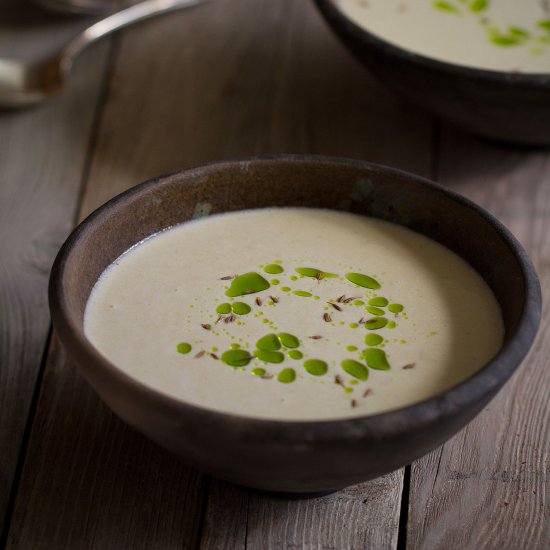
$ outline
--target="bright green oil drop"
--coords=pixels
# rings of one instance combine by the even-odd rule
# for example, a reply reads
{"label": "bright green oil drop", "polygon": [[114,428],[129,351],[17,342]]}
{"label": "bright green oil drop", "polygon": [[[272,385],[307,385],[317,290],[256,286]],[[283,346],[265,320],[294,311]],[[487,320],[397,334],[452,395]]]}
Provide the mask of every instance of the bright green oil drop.
{"label": "bright green oil drop", "polygon": [[268,273],[269,274],[279,274],[283,272],[285,270],[280,265],[276,264],[270,264],[264,267],[264,272]]}
{"label": "bright green oil drop", "polygon": [[238,315],[245,315],[251,312],[251,307],[247,304],[243,302],[234,302],[231,306],[232,312]]}
{"label": "bright green oil drop", "polygon": [[396,323],[394,321],[390,321],[387,325],[388,330],[389,329],[392,329],[396,327]]}
{"label": "bright green oil drop", "polygon": [[189,343],[183,342],[182,342],[178,344],[176,348],[178,353],[185,354],[189,353],[192,349],[192,347]]}
{"label": "bright green oil drop", "polygon": [[305,370],[310,374],[316,376],[320,376],[324,375],[328,371],[328,367],[327,363],[321,360],[317,359],[311,359],[305,361],[303,365]]}
{"label": "bright green oil drop", "polygon": [[350,345],[346,347],[346,350],[352,352],[356,351],[358,350],[357,346]]}
{"label": "bright green oil drop", "polygon": [[310,293],[305,291],[299,290],[297,290],[292,293],[295,295],[303,297],[310,297],[313,295]]}
{"label": "bright green oil drop", "polygon": [[241,296],[258,292],[268,289],[270,286],[269,282],[256,272],[250,272],[239,276],[234,279],[231,282],[230,288],[225,292],[226,296],[232,297]]}
{"label": "bright green oil drop", "polygon": [[366,303],[364,301],[360,300],[355,300],[354,302],[353,300],[353,305],[358,306],[362,306]]}
{"label": "bright green oil drop", "polygon": [[270,281],[272,285],[277,285],[281,282],[277,279],[271,279],[271,281]]}
{"label": "bright green oil drop", "polygon": [[351,393],[353,392],[353,388],[347,387],[345,389],[344,387],[344,392],[347,393]]}
{"label": "bright green oil drop", "polygon": [[365,310],[373,315],[380,316],[384,315],[384,310],[378,307],[372,306],[367,306]]}
{"label": "bright green oil drop", "polygon": [[278,339],[282,345],[288,348],[295,348],[299,347],[300,343],[300,340],[295,336],[291,334],[287,333],[279,333],[278,335]]}
{"label": "bright green oil drop", "polygon": [[388,310],[393,313],[399,313],[403,311],[404,307],[403,305],[395,303],[388,305]]}
{"label": "bright green oil drop", "polygon": [[350,323],[349,326],[350,328],[354,329],[359,327],[359,324],[357,323]]}
{"label": "bright green oil drop", "polygon": [[227,303],[221,303],[216,309],[216,313],[221,314],[219,315],[227,314],[231,312],[231,304]]}
{"label": "bright green oil drop", "polygon": [[222,354],[221,359],[224,363],[234,367],[242,367],[247,366],[252,358],[251,354],[248,351],[239,349],[233,349],[227,351]]}
{"label": "bright green oil drop", "polygon": [[273,363],[277,364],[284,361],[284,356],[282,352],[276,351],[271,351],[258,349],[254,351],[254,356],[260,360],[269,363]]}
{"label": "bright green oil drop", "polygon": [[350,380],[349,384],[352,385],[357,385],[358,381],[359,380],[354,379],[352,380]]}
{"label": "bright green oil drop", "polygon": [[382,343],[384,339],[380,335],[376,334],[367,334],[365,337],[365,341],[366,345],[371,346],[376,346]]}
{"label": "bright green oil drop", "polygon": [[296,272],[301,275],[306,277],[319,278],[337,278],[339,275],[320,270],[315,268],[304,267],[300,267],[295,269]]}
{"label": "bright green oil drop", "polygon": [[285,368],[280,371],[277,377],[278,381],[284,383],[290,383],[294,381],[296,377],[296,373],[294,369],[290,368]]}
{"label": "bright green oil drop", "polygon": [[290,280],[295,281],[299,278],[294,275],[292,275],[291,277],[290,275]]}
{"label": "bright green oil drop", "polygon": [[449,2],[448,2],[444,0],[435,0],[433,3],[434,8],[438,9],[438,10],[456,14],[460,13],[460,10]]}
{"label": "bright green oil drop", "polygon": [[389,370],[390,366],[387,360],[386,354],[383,350],[375,348],[365,349],[362,353],[366,361],[368,366],[373,369],[380,370]]}
{"label": "bright green oil drop", "polygon": [[345,276],[349,281],[359,286],[366,288],[373,289],[377,289],[381,287],[380,283],[373,278],[367,275],[356,273],[347,273]]}
{"label": "bright green oil drop", "polygon": [[263,376],[266,374],[266,370],[262,368],[255,368],[250,372],[255,376]]}
{"label": "bright green oil drop", "polygon": [[236,343],[234,343],[230,345],[230,348],[233,350],[240,349],[240,344]]}
{"label": "bright green oil drop", "polygon": [[386,307],[389,303],[387,299],[383,297],[375,297],[371,299],[370,299],[368,303],[373,306],[380,307]]}
{"label": "bright green oil drop", "polygon": [[302,358],[303,358],[303,353],[298,350],[294,349],[292,349],[287,352],[288,357],[292,358],[290,359],[298,360]]}
{"label": "bright green oil drop", "polygon": [[385,327],[388,323],[388,319],[387,319],[383,317],[373,317],[375,318],[368,319],[365,323],[365,327],[369,330],[376,330]]}
{"label": "bright green oil drop", "polygon": [[341,362],[341,366],[344,371],[354,377],[360,380],[366,380],[368,377],[368,370],[366,366],[361,363],[352,359],[346,359]]}
{"label": "bright green oil drop", "polygon": [[260,338],[256,343],[256,347],[261,350],[270,351],[275,351],[281,349],[281,344],[276,334],[270,333]]}
{"label": "bright green oil drop", "polygon": [[283,287],[281,287],[281,290],[287,292],[291,290],[291,288],[287,286]]}

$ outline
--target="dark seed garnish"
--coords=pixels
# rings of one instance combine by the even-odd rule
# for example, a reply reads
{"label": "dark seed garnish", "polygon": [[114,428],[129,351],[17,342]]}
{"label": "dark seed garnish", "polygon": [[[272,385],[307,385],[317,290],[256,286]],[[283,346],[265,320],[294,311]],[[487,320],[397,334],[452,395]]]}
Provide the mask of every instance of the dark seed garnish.
{"label": "dark seed garnish", "polygon": [[356,297],[348,297],[343,300],[343,303],[347,304],[348,303],[358,298]]}
{"label": "dark seed garnish", "polygon": [[221,321],[223,320],[223,316],[221,315],[219,315],[219,316],[215,322],[215,324],[217,324]]}
{"label": "dark seed garnish", "polygon": [[325,322],[331,322],[332,320],[331,316],[327,313],[324,313],[323,318]]}
{"label": "dark seed garnish", "polygon": [[266,375],[262,375],[261,378],[262,379],[272,379],[273,377],[273,375],[267,374]]}
{"label": "dark seed garnish", "polygon": [[322,336],[320,335],[315,335],[313,336],[309,336],[310,339],[317,340],[322,338]]}
{"label": "dark seed garnish", "polygon": [[404,369],[411,369],[415,367],[417,365],[414,363],[409,363],[402,367]]}
{"label": "dark seed garnish", "polygon": [[209,324],[201,324],[201,327],[206,330],[211,330],[211,325]]}
{"label": "dark seed garnish", "polygon": [[345,295],[341,295],[336,301],[339,303],[344,302],[346,298],[346,296]]}
{"label": "dark seed garnish", "polygon": [[235,321],[236,317],[234,314],[231,314],[225,318],[224,321],[226,323],[231,323]]}
{"label": "dark seed garnish", "polygon": [[229,275],[227,276],[221,277],[220,280],[231,280],[236,278],[238,276],[234,275]]}
{"label": "dark seed garnish", "polygon": [[198,358],[200,358],[204,356],[205,355],[205,351],[200,351],[193,357]]}
{"label": "dark seed garnish", "polygon": [[365,319],[362,317],[358,322],[358,324],[363,324],[365,323]]}
{"label": "dark seed garnish", "polygon": [[257,306],[261,306],[262,305],[262,301],[258,296],[255,300],[255,302]]}
{"label": "dark seed garnish", "polygon": [[373,390],[369,388],[368,389],[367,388],[363,394],[364,399],[365,398],[369,396],[369,395],[373,393]]}
{"label": "dark seed garnish", "polygon": [[328,302],[332,307],[338,311],[342,312],[342,308],[336,304],[331,302]]}
{"label": "dark seed garnish", "polygon": [[335,383],[339,385],[343,385],[343,381],[340,375],[336,375],[334,379]]}
{"label": "dark seed garnish", "polygon": [[319,283],[323,277],[323,274],[321,272],[317,272],[316,274],[316,278]]}
{"label": "dark seed garnish", "polygon": [[213,359],[218,360],[219,360],[219,357],[214,353],[210,353],[210,355]]}
{"label": "dark seed garnish", "polygon": [[351,407],[353,408],[357,407],[357,401],[354,399],[352,399],[351,402]]}
{"label": "dark seed garnish", "polygon": [[278,298],[274,296],[270,296],[270,298],[274,303],[278,303],[279,302],[279,298]]}

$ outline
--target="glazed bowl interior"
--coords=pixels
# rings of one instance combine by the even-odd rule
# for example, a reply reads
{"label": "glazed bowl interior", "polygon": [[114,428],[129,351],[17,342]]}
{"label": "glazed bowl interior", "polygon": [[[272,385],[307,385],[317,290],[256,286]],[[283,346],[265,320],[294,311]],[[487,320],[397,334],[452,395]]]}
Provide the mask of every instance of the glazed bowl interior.
{"label": "glazed bowl interior", "polygon": [[314,0],[318,8],[333,31],[348,48],[381,82],[411,103],[467,131],[500,141],[538,146],[550,145],[550,103],[548,99],[550,92],[550,69],[539,73],[484,69],[449,62],[417,53],[379,36],[358,23],[344,12],[335,0]]}
{"label": "glazed bowl interior", "polygon": [[[444,441],[471,419],[495,394],[519,364],[532,343],[540,318],[540,291],[535,273],[521,246],[501,224],[474,204],[435,184],[409,174],[363,162],[325,158],[287,157],[220,163],[175,173],[144,183],[119,196],[96,211],[75,230],[58,255],[50,281],[50,302],[54,325],[72,360],[107,404],[127,422],[194,465],[220,477],[251,487],[286,492],[313,492],[337,489],[385,473],[410,462]],[[155,233],[203,215],[274,206],[302,206],[343,210],[397,223],[432,238],[460,255],[480,273],[493,291],[501,307],[505,328],[504,344],[498,355],[471,378],[438,396],[418,404],[373,416],[331,421],[283,421],[254,419],[212,411],[171,398],[139,383],[108,362],[88,343],[83,330],[84,310],[92,288],[105,268],[133,245]],[[334,460],[347,464],[335,472]],[[219,446],[225,450],[221,461]]]}

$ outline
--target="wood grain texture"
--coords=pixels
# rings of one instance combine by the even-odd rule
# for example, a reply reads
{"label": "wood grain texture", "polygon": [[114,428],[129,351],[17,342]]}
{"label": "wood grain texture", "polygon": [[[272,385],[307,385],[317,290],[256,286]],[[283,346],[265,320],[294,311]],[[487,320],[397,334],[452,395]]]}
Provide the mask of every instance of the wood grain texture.
{"label": "wood grain texture", "polygon": [[270,549],[322,549],[326,550],[375,548],[382,549],[396,548],[401,501],[402,471],[397,471],[378,479],[351,487],[330,495],[307,499],[292,499],[259,493],[227,485],[220,481],[212,480],[200,549],[242,548],[258,550]]}
{"label": "wood grain texture", "polygon": [[[57,251],[70,229],[74,219],[76,202],[79,195],[93,123],[107,57],[106,44],[83,57],[76,68],[72,78],[69,92],[45,105],[25,112],[0,112],[0,259],[0,526],[5,515],[25,427],[50,325],[46,292],[50,266]],[[55,29],[52,35],[35,37],[34,50],[46,49],[60,37]],[[30,40],[33,34],[22,32]]]}
{"label": "wood grain texture", "polygon": [[[174,14],[123,32],[81,210],[81,217],[127,187],[159,173],[212,160],[272,153],[320,153],[348,156],[389,163],[427,175],[431,161],[431,120],[409,110],[375,84],[331,35],[309,2],[259,0],[219,1],[191,11]],[[241,547],[264,548],[268,539],[272,548],[364,547],[376,542],[377,548],[395,548],[403,472],[320,499],[288,501],[254,493],[213,480],[210,487],[200,475],[178,463],[112,418],[56,351],[49,357],[10,534],[10,548],[142,548],[189,548],[200,535],[204,547]],[[207,495],[207,511],[203,527],[198,519]],[[383,529],[377,528],[383,515]]]}
{"label": "wood grain texture", "polygon": [[[412,466],[408,542],[409,548],[460,548],[547,549],[550,539],[550,410],[548,358],[550,354],[550,320],[548,307],[544,306],[541,328],[534,347],[522,366],[501,392],[477,418],[452,440]],[[543,151],[531,151],[487,143],[446,129],[443,134],[439,164],[441,181],[468,196],[492,212],[512,230],[533,258],[541,280],[544,304],[550,299],[550,154]]]}

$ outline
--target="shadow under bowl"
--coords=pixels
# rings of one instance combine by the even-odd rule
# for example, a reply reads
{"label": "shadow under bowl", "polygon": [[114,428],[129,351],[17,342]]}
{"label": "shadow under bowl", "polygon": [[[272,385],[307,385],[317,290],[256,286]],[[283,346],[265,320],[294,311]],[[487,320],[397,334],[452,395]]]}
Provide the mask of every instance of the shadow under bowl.
{"label": "shadow under bowl", "polygon": [[[103,205],[76,228],[58,254],[51,274],[49,294],[54,326],[71,359],[106,404],[124,421],[201,470],[234,483],[265,490],[295,493],[327,492],[379,476],[406,465],[444,442],[471,420],[490,400],[514,372],[532,344],[540,320],[541,298],[537,276],[526,254],[514,237],[494,218],[468,200],[420,177],[369,163],[343,159],[293,156],[218,163],[178,172],[136,186]],[[146,237],[204,213],[216,213],[274,206],[302,206],[344,210],[393,222],[430,237],[457,253],[476,269],[492,289],[502,309],[505,328],[505,341],[497,356],[466,381],[436,397],[408,407],[376,415],[329,421],[280,421],[251,418],[218,412],[173,399],[136,381],[100,355],[84,336],[83,325],[84,310],[91,290],[103,271],[124,252]]]}
{"label": "shadow under bowl", "polygon": [[339,9],[333,0],[314,0],[317,6],[327,22],[336,34],[348,48],[382,83],[413,104],[467,131],[499,141],[536,146],[550,145],[550,72],[535,74],[477,69],[445,62],[419,55],[378,37],[356,24]]}

